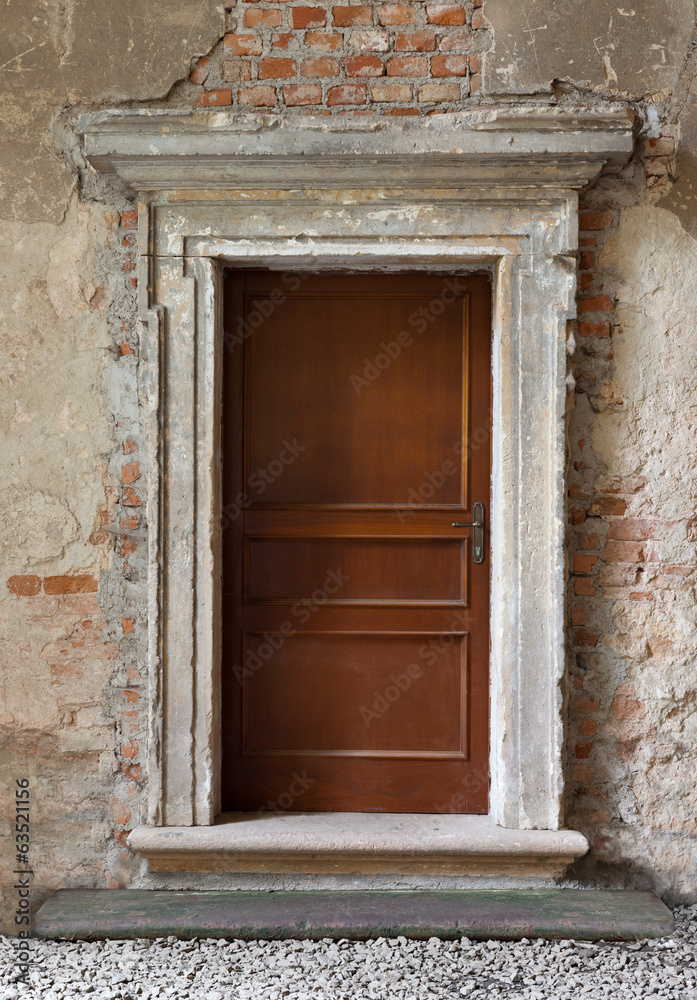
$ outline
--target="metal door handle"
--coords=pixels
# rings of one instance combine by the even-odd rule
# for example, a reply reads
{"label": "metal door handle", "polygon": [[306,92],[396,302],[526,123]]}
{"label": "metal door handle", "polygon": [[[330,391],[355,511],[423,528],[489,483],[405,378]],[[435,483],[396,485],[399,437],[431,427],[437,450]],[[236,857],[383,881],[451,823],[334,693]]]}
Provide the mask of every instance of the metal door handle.
{"label": "metal door handle", "polygon": [[485,509],[482,503],[478,502],[473,505],[473,514],[474,518],[473,522],[452,522],[452,527],[467,528],[473,528],[473,561],[478,564],[484,562],[484,540],[485,518]]}

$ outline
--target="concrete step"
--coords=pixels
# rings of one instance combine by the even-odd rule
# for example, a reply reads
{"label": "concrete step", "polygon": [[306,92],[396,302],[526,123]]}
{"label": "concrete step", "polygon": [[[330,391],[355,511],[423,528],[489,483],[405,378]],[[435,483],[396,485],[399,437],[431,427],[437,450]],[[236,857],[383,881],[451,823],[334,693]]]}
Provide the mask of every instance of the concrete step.
{"label": "concrete step", "polygon": [[357,939],[388,937],[500,939],[543,938],[589,940],[630,940],[670,935],[675,927],[671,912],[652,892],[620,890],[569,890],[365,891],[192,891],[68,889],[58,891],[39,910],[34,928],[39,937],[76,939],[181,937],[260,939],[308,938]]}

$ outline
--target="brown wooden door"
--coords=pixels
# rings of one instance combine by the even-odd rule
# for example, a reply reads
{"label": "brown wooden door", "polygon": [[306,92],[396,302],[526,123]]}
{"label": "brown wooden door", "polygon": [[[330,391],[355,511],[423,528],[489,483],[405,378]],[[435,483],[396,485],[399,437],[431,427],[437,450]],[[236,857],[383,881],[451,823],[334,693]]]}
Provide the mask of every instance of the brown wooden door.
{"label": "brown wooden door", "polygon": [[226,292],[224,417],[223,800],[224,809],[487,813],[488,803],[488,529],[482,563],[473,562],[472,529],[452,527],[453,522],[471,522],[473,504],[481,500],[488,516],[490,471],[490,286],[486,276],[453,277],[423,274],[311,275],[253,272],[228,274]]}

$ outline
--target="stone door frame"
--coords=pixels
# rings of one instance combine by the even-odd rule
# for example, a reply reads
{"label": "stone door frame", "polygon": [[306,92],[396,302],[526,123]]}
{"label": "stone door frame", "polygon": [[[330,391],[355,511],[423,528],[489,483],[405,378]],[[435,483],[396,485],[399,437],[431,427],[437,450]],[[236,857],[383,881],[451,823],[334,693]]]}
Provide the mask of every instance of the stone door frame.
{"label": "stone door frame", "polygon": [[578,192],[604,168],[623,164],[632,150],[632,121],[621,107],[570,114],[549,106],[517,106],[414,120],[244,116],[217,111],[112,111],[87,115],[80,121],[86,158],[94,169],[114,174],[139,194],[139,314],[142,327],[140,391],[148,438],[149,601],[148,606],[150,718],[148,771],[149,827],[209,826],[219,813],[220,721],[220,426],[221,276],[224,267],[262,267],[283,270],[418,268],[452,273],[488,268],[493,282],[493,440],[491,514],[491,814],[499,826],[523,830],[558,830],[562,825],[565,647],[565,419],[575,312]]}

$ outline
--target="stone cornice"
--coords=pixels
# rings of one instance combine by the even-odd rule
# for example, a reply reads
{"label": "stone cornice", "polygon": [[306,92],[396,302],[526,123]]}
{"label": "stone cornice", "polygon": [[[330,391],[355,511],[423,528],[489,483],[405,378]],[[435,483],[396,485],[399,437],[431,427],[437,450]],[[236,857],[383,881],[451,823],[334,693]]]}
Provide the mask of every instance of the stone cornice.
{"label": "stone cornice", "polygon": [[308,187],[341,189],[367,187],[496,189],[505,197],[506,189],[580,189],[593,180],[605,165],[621,166],[633,151],[632,114],[622,107],[571,113],[547,106],[516,106],[503,109],[490,108],[395,122],[384,118],[350,120],[309,116],[244,115],[216,110],[133,110],[98,112],[82,116],[79,125],[88,162],[98,171],[115,174],[139,193],[187,189],[192,192],[237,187],[286,189]]}

